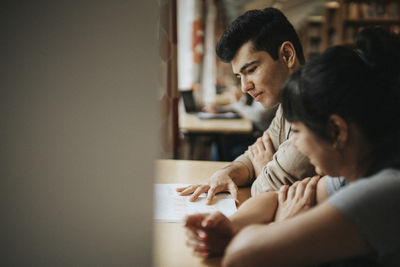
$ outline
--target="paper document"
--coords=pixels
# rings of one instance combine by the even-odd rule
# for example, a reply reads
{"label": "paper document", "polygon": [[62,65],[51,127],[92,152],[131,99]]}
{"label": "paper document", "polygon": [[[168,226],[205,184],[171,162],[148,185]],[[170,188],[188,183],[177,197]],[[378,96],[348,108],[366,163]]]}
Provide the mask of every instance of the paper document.
{"label": "paper document", "polygon": [[227,193],[220,193],[215,195],[212,205],[206,205],[206,193],[201,194],[197,200],[193,202],[188,201],[190,196],[180,196],[176,190],[177,187],[183,187],[188,185],[182,184],[155,184],[155,208],[154,219],[158,221],[169,222],[182,222],[185,217],[190,214],[201,213],[213,213],[211,212],[219,211],[228,217],[235,213],[237,209],[234,201],[231,195]]}

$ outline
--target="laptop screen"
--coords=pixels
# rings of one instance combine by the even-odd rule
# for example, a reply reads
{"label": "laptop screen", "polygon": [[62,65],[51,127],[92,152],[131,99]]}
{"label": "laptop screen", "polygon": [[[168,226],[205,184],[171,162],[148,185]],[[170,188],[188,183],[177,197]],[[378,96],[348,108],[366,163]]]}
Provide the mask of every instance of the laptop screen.
{"label": "laptop screen", "polygon": [[193,91],[189,90],[187,91],[180,91],[181,96],[182,96],[185,109],[187,113],[189,113],[196,112],[197,110],[193,95]]}

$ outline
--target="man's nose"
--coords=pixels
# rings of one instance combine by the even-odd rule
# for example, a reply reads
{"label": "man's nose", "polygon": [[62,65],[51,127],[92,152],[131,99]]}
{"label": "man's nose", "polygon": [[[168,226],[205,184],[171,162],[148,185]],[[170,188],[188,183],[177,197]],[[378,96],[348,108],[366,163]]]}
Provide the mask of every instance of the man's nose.
{"label": "man's nose", "polygon": [[241,89],[243,93],[246,93],[254,88],[254,85],[252,81],[243,77],[241,80]]}

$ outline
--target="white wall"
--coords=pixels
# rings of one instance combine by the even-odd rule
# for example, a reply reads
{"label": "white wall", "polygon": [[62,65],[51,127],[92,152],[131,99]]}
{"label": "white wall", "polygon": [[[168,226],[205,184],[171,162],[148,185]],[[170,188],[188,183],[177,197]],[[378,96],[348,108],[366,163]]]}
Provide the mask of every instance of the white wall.
{"label": "white wall", "polygon": [[[196,101],[200,104],[214,102],[216,90],[216,78],[215,74],[216,70],[215,39],[215,29],[216,7],[213,0],[208,0],[205,4],[210,8],[205,8],[207,13],[203,19],[204,25],[204,37],[205,41],[203,45],[199,46],[204,52],[202,64],[194,64],[193,59],[192,45],[193,39],[193,21],[203,13],[199,11],[202,7],[201,1],[189,0],[178,0],[178,87],[181,90],[189,90],[194,82],[200,82],[199,87],[195,93]],[[200,73],[199,78],[197,73]]]}
{"label": "white wall", "polygon": [[216,45],[215,36],[215,26],[217,11],[214,0],[207,0],[207,4],[209,8],[205,20],[205,49],[203,71],[203,75],[202,79],[203,83],[203,103],[211,103],[215,102],[216,88],[216,62],[215,43]]}
{"label": "white wall", "polygon": [[178,88],[181,89],[187,90],[192,87],[193,77],[193,62],[192,41],[192,37],[194,14],[194,0],[178,0],[177,3],[178,19],[177,17],[178,35],[178,49],[177,47],[178,55]]}
{"label": "white wall", "polygon": [[156,115],[157,40],[158,4],[154,1],[117,0],[77,1],[11,1],[2,1],[0,13],[0,179],[1,266],[151,266],[152,194],[153,171],[152,164],[156,149]]}

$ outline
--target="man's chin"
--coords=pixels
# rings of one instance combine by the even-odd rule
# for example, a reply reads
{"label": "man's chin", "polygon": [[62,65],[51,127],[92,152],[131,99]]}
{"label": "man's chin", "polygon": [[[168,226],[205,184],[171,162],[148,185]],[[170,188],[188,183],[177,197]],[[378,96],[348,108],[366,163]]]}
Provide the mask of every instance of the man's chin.
{"label": "man's chin", "polygon": [[280,102],[274,102],[266,101],[268,102],[263,101],[265,102],[260,102],[261,105],[266,109],[270,109],[275,107],[280,104],[278,103]]}

